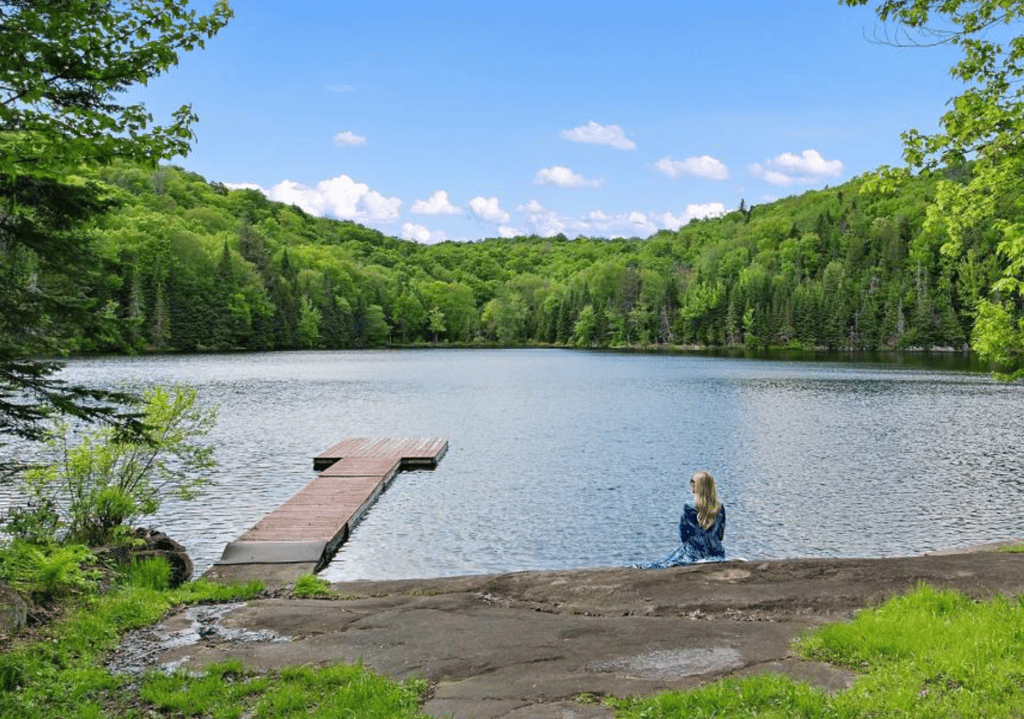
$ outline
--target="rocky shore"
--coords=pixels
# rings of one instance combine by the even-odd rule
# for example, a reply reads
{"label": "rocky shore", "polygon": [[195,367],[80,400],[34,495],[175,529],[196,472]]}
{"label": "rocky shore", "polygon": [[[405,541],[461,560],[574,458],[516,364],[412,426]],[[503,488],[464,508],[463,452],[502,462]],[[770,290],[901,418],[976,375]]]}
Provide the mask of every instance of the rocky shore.
{"label": "rocky shore", "polygon": [[[707,564],[663,570],[604,569],[542,572],[383,582],[349,582],[333,585],[338,597],[329,600],[270,597],[228,607],[190,608],[128,638],[123,649],[136,652],[138,663],[195,666],[233,656],[260,670],[293,665],[362,661],[368,667],[393,678],[425,677],[433,687],[424,709],[434,716],[481,719],[554,719],[612,717],[611,710],[584,697],[644,695],[667,689],[685,689],[726,676],[771,671],[785,673],[835,692],[847,686],[855,676],[831,666],[799,660],[789,651],[792,638],[822,623],[850,618],[856,611],[924,583],[956,589],[978,598],[1024,592],[1024,554],[998,552],[996,544],[922,556],[874,559],[804,559]],[[248,570],[242,565],[223,579],[244,579]]]}

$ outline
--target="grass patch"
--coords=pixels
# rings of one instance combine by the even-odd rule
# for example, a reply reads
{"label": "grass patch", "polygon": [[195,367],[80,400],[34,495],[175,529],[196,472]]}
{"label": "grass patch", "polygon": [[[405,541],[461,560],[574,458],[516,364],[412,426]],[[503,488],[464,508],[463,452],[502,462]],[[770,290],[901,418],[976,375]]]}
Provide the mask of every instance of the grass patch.
{"label": "grass patch", "polygon": [[292,592],[292,596],[303,598],[316,598],[329,597],[334,595],[330,582],[311,574],[305,574],[298,577]]}
{"label": "grass patch", "polygon": [[[158,716],[170,719],[270,719],[356,717],[387,719],[427,719],[418,709],[427,685],[422,681],[393,682],[356,665],[340,665],[321,668],[302,667],[264,675],[246,670],[238,659],[210,665],[201,675],[181,671],[168,675],[154,670],[139,679],[111,675],[102,663],[127,630],[155,623],[173,606],[252,599],[265,588],[260,581],[226,586],[201,579],[172,590],[165,590],[165,564],[144,562],[126,569],[124,581],[103,594],[79,595],[56,622],[10,645],[0,656],[0,717],[7,719],[102,719],[106,717],[128,719]],[[311,576],[310,589],[322,589],[321,581]]]}
{"label": "grass patch", "polygon": [[170,676],[152,672],[146,677],[138,693],[148,706],[163,716],[200,717],[218,719],[237,719],[241,717],[284,719],[314,717],[347,717],[411,718],[423,717],[418,708],[421,697],[426,687],[425,682],[414,680],[398,683],[387,680],[356,665],[336,665],[323,668],[298,667],[286,669],[271,675],[259,675],[245,670],[238,660],[210,665],[201,677],[185,672],[176,672]]}
{"label": "grass patch", "polygon": [[853,669],[862,674],[850,689],[835,696],[775,674],[710,684],[690,692],[670,692],[650,698],[609,700],[621,719],[652,719],[676,717],[833,717],[837,719],[860,717],[1024,717],[1024,598],[1010,599],[1002,597],[981,604],[959,593],[922,586],[907,595],[896,597],[879,607],[860,611],[853,622],[827,625],[796,642],[800,655]]}
{"label": "grass patch", "polygon": [[1024,553],[1024,544],[1012,544],[1010,545],[1004,545],[998,548],[998,552],[1011,553]]}
{"label": "grass patch", "polygon": [[688,692],[667,692],[648,698],[606,699],[605,702],[616,708],[616,716],[625,719],[647,719],[678,718],[693,719],[709,717],[757,717],[785,719],[831,716],[824,711],[829,698],[824,692],[776,675],[764,675],[740,680],[730,679],[706,685]]}
{"label": "grass patch", "polygon": [[130,583],[136,586],[153,590],[160,591],[168,589],[170,585],[171,568],[169,562],[162,557],[153,557],[141,560],[133,558],[127,570]]}
{"label": "grass patch", "polygon": [[[15,638],[0,656],[0,716],[22,719],[51,719],[55,717],[98,717],[122,715],[105,713],[104,706],[121,703],[118,695],[123,689],[124,679],[110,675],[102,662],[127,630],[151,624],[159,619],[173,606],[183,604],[249,598],[263,590],[263,583],[223,586],[204,581],[190,583],[169,592],[135,584],[130,579],[121,585],[113,587],[103,594],[79,595],[70,600],[59,619],[21,639]],[[153,579],[153,569],[145,569],[135,576]]]}

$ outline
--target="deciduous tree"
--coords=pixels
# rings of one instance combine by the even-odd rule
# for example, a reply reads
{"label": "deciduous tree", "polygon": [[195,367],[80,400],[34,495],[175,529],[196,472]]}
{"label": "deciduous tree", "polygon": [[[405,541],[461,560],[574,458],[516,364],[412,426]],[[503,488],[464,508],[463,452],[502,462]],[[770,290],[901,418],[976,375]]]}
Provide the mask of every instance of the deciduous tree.
{"label": "deciduous tree", "polygon": [[185,104],[164,124],[157,124],[143,105],[120,101],[123,91],[147,82],[176,65],[180,53],[199,48],[227,22],[232,12],[224,0],[219,0],[208,15],[199,15],[183,0],[0,0],[0,304],[0,433],[38,439],[41,419],[52,413],[113,419],[119,415],[116,404],[128,397],[64,384],[54,376],[60,364],[28,360],[28,356],[61,352],[61,318],[84,316],[89,307],[78,292],[83,274],[91,272],[97,263],[82,222],[106,203],[97,186],[75,179],[76,168],[123,158],[151,164],[189,151],[196,114]]}
{"label": "deciduous tree", "polygon": [[[962,57],[950,70],[950,75],[964,83],[964,91],[949,101],[949,110],[940,118],[938,131],[929,135],[910,128],[903,135],[906,172],[916,170],[929,171],[945,168],[964,168],[965,172],[949,175],[938,183],[935,200],[929,208],[926,228],[946,233],[942,252],[955,260],[964,257],[966,238],[980,226],[992,223],[1000,233],[998,251],[1003,261],[1002,275],[992,287],[990,296],[979,300],[972,339],[975,350],[998,364],[999,374],[1009,379],[1024,376],[1024,221],[1024,195],[1020,191],[1024,168],[1024,37],[1019,33],[1024,16],[1024,2],[1008,0],[886,0],[876,7],[877,15],[887,28],[881,39],[900,45],[952,44],[962,49]],[[901,171],[890,171],[882,174],[884,180],[898,179]],[[867,5],[870,0],[842,0],[849,6]]]}

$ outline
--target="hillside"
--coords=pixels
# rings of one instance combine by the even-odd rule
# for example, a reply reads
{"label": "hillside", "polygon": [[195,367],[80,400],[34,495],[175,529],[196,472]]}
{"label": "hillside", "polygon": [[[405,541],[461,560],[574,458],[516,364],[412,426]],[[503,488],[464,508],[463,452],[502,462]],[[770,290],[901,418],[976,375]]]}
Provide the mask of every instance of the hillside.
{"label": "hillside", "polygon": [[962,348],[969,342],[974,307],[999,275],[994,233],[980,227],[955,257],[942,251],[943,236],[921,229],[936,179],[918,176],[890,195],[861,192],[861,180],[700,221],[644,239],[545,238],[533,236],[425,246],[394,238],[351,222],[312,217],[295,207],[269,201],[259,191],[228,189],[177,168],[115,164],[80,179],[101,184],[114,207],[91,222],[89,234],[103,260],[102,270],[76,281],[92,310],[89,322],[60,328],[69,352],[109,352],[352,348],[428,342],[571,345],[586,347],[677,345],[853,349]]}

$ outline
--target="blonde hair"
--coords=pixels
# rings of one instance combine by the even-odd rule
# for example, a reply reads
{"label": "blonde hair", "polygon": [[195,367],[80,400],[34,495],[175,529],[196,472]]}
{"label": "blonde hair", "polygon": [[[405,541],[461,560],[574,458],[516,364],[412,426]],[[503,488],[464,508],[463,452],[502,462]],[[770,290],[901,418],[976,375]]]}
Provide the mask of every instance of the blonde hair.
{"label": "blonde hair", "polygon": [[712,526],[722,506],[717,493],[713,476],[708,471],[699,471],[692,475],[694,499],[698,522],[705,530]]}

